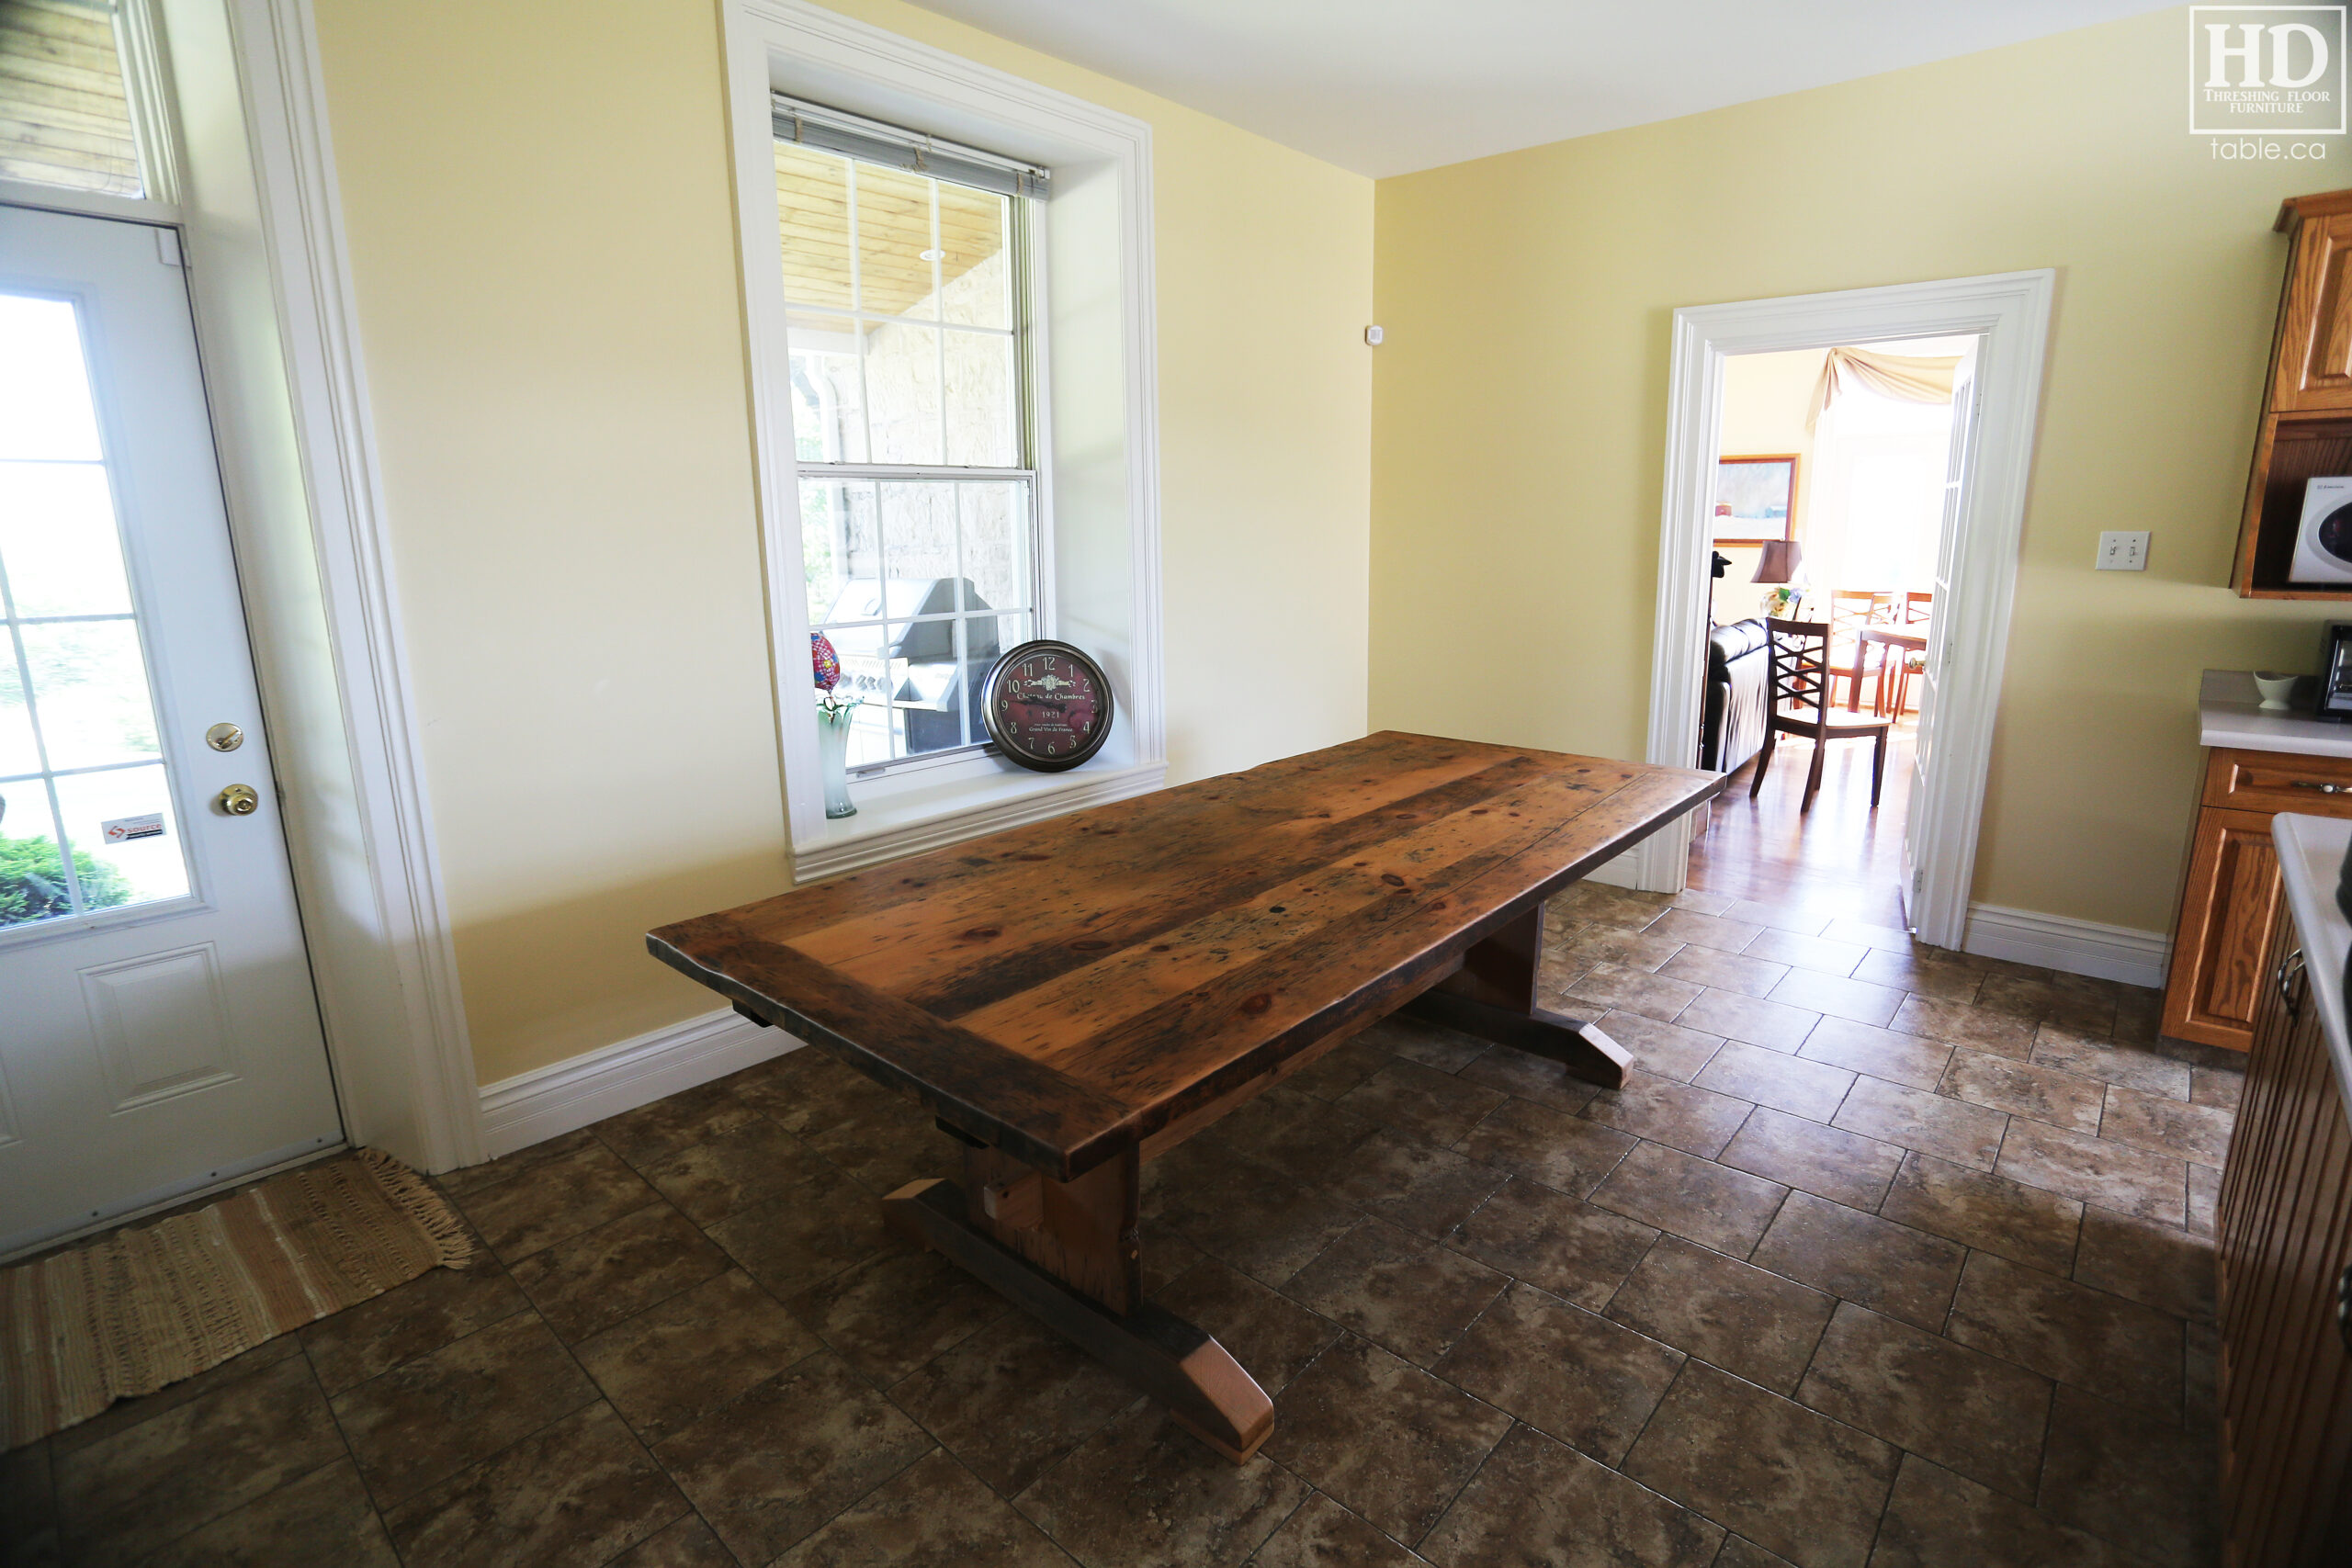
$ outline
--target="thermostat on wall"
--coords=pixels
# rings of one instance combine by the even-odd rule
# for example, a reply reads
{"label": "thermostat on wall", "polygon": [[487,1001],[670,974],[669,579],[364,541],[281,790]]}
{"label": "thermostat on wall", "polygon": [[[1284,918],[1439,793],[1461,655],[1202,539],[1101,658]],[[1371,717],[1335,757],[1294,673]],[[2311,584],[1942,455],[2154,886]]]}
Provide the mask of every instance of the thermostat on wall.
{"label": "thermostat on wall", "polygon": [[2352,477],[2316,477],[2307,480],[2290,581],[2301,583],[2352,582]]}

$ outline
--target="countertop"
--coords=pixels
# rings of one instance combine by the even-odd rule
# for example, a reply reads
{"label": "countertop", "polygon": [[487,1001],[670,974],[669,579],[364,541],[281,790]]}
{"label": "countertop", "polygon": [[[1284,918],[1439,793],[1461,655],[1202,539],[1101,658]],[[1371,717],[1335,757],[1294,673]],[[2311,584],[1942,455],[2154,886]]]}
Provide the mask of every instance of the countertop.
{"label": "countertop", "polygon": [[2272,833],[2288,902],[2303,953],[2307,976],[2315,992],[2324,1039],[2348,1115],[2352,1115],[2352,1037],[2347,1036],[2346,967],[2347,953],[2352,953],[2352,928],[2335,903],[2335,890],[2348,844],[2352,844],[2352,821],[2282,813],[2272,818]]}
{"label": "countertop", "polygon": [[[2352,726],[2316,719],[2307,712],[2263,712],[2250,671],[2203,671],[2199,701],[2200,741],[2205,747],[2352,758]],[[2299,684],[2294,700],[2304,705],[2313,700],[2315,678],[2306,677]]]}

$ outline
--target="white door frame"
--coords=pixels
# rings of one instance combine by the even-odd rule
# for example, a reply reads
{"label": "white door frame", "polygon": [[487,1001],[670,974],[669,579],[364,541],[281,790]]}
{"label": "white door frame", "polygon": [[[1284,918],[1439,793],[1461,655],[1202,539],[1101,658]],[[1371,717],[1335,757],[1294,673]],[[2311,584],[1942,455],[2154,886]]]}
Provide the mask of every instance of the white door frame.
{"label": "white door frame", "polygon": [[[1917,934],[1931,944],[1959,949],[1964,940],[1981,814],[2004,664],[2055,279],[2054,270],[2040,270],[1679,309],[1674,318],[1647,760],[1657,764],[1694,767],[1701,734],[1709,604],[1712,502],[1720,430],[1724,362],[1728,355],[1924,337],[1980,334],[1978,431],[1960,524],[1953,603],[1937,606],[1944,651],[1935,755],[1922,797],[1909,802],[1918,840]],[[1672,893],[1683,888],[1691,832],[1687,818],[1641,845],[1631,869],[1642,888]]]}

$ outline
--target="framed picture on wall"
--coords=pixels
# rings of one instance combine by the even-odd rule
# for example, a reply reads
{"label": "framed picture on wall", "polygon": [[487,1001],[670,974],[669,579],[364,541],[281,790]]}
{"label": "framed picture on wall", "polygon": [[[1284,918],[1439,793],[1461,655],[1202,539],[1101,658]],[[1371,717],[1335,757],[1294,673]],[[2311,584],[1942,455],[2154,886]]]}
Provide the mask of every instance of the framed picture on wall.
{"label": "framed picture on wall", "polygon": [[1790,539],[1797,476],[1798,455],[1780,455],[1726,456],[1719,458],[1714,502],[1713,540],[1716,544],[1752,545]]}

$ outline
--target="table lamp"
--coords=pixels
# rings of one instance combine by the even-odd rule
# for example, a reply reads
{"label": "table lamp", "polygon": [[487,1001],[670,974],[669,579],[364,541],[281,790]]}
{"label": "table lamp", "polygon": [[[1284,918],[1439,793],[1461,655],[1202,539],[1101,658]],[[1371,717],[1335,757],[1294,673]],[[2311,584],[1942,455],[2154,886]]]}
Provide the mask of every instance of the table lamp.
{"label": "table lamp", "polygon": [[1786,617],[1801,607],[1804,597],[1801,572],[1803,555],[1801,544],[1792,540],[1772,540],[1762,543],[1757,570],[1751,581],[1755,582],[1781,585],[1764,597],[1762,611],[1768,616]]}

